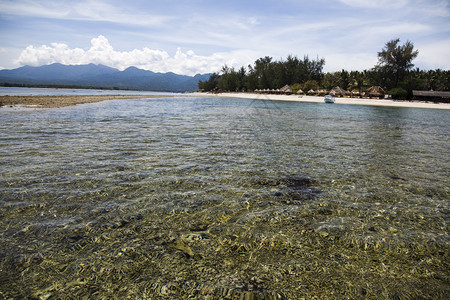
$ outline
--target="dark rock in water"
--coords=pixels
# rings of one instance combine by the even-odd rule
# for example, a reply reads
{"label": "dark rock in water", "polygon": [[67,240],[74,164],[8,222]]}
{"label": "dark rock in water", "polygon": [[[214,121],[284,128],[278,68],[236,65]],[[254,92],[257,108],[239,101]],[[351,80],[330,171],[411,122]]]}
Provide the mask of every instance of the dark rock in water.
{"label": "dark rock in water", "polygon": [[395,176],[390,176],[391,179],[396,180],[407,181],[405,179],[398,176],[397,176],[393,175]]}
{"label": "dark rock in water", "polygon": [[276,179],[267,178],[261,179],[257,179],[255,182],[256,184],[264,186],[285,186],[289,188],[302,189],[307,187],[312,186],[317,184],[316,181],[310,178],[304,177],[297,177],[293,176],[295,177],[280,178]]}
{"label": "dark rock in water", "polygon": [[313,180],[309,178],[305,177],[292,177],[284,180],[285,184],[290,188],[296,188],[294,189],[300,188],[300,189],[311,186],[316,184],[317,183]]}
{"label": "dark rock in water", "polygon": [[315,180],[305,177],[292,177],[284,180],[286,187],[286,193],[294,202],[300,200],[309,200],[314,199],[322,192],[318,188],[314,187],[318,184]]}
{"label": "dark rock in water", "polygon": [[293,176],[294,177],[280,178],[274,179],[268,178],[260,179],[256,180],[256,184],[264,186],[277,187],[278,190],[273,193],[274,196],[282,198],[284,196],[290,199],[289,202],[283,199],[282,203],[290,204],[290,205],[298,203],[297,201],[309,200],[314,199],[322,192],[317,188],[318,184],[315,180],[307,177]]}
{"label": "dark rock in water", "polygon": [[357,290],[358,294],[363,296],[367,295],[367,293],[366,289],[362,288],[363,287],[358,287]]}

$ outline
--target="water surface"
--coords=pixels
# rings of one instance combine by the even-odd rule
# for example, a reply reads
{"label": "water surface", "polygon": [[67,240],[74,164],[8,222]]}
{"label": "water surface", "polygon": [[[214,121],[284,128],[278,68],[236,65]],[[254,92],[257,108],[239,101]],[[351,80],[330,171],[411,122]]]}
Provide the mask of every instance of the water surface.
{"label": "water surface", "polygon": [[440,110],[337,105],[241,99],[178,97],[172,98],[109,101],[55,109],[0,110],[0,199],[1,265],[0,292],[6,297],[21,298],[32,297],[44,299],[95,297],[166,299],[297,299],[302,297],[371,298],[445,298],[449,292],[449,242],[448,231],[449,209],[449,112]]}

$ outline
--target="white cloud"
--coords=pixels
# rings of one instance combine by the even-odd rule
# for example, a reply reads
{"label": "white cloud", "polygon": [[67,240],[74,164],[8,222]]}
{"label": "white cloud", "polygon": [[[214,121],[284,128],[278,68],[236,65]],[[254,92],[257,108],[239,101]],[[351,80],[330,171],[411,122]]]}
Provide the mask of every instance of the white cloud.
{"label": "white cloud", "polygon": [[417,45],[417,49],[419,50],[419,54],[416,60],[413,61],[414,64],[422,69],[434,69],[439,68],[445,70],[450,70],[450,58],[448,54],[450,49],[450,39],[433,42],[429,42]]}
{"label": "white cloud", "polygon": [[357,70],[361,71],[370,69],[374,67],[377,62],[377,56],[375,52],[374,54],[368,53],[347,53],[345,54],[341,53],[339,54],[331,53],[326,56],[326,63],[324,67],[324,72],[332,72],[339,71],[343,69],[348,71]]}
{"label": "white cloud", "polygon": [[209,56],[203,56],[197,55],[191,50],[183,52],[179,47],[173,57],[165,51],[146,48],[127,51],[116,51],[109,42],[107,38],[101,35],[91,40],[91,47],[86,50],[79,48],[71,48],[67,45],[62,43],[52,43],[50,46],[44,45],[36,47],[31,45],[22,51],[16,63],[22,65],[40,66],[55,63],[60,63],[69,65],[90,64],[88,63],[101,64],[123,70],[131,66],[155,72],[173,72],[178,74],[193,75],[200,73],[218,72],[224,64],[237,67],[244,65],[249,61],[256,59],[255,52],[244,50],[237,50],[229,52],[215,53]]}
{"label": "white cloud", "polygon": [[127,11],[127,9],[123,7],[117,7],[101,1],[95,0],[86,0],[72,6],[71,15],[74,20],[87,20],[104,21],[116,23],[131,24],[145,26],[159,26],[172,19],[174,17],[166,16],[154,15],[137,11]]}
{"label": "white cloud", "polygon": [[405,6],[408,2],[408,0],[341,0],[339,1],[349,6],[355,7],[370,8],[399,8]]}
{"label": "white cloud", "polygon": [[[262,6],[254,7],[255,0],[248,2],[238,10],[225,5],[220,1],[204,7],[198,0],[188,4],[181,0],[167,1],[139,1],[123,2],[116,0],[82,0],[78,1],[26,0],[0,0],[0,15],[5,16],[3,26],[9,30],[0,30],[0,38],[8,52],[0,56],[0,66],[11,68],[26,64],[41,65],[56,62],[71,64],[99,63],[122,69],[133,66],[158,72],[170,71],[182,74],[190,74],[217,71],[225,64],[236,67],[251,65],[259,57],[270,56],[278,60],[290,55],[326,58],[326,70],[359,69],[373,66],[377,53],[387,41],[398,37],[403,42],[410,39],[423,54],[423,58],[438,63],[432,54],[432,48],[426,45],[447,39],[450,17],[448,0],[339,0],[333,5],[324,5],[330,0],[310,1],[283,0],[285,12],[272,9],[276,1],[266,8]],[[86,42],[87,37],[96,37],[89,43],[77,46]],[[110,38],[114,45],[102,36],[98,36],[99,32]],[[449,48],[438,50],[444,52]]]}
{"label": "white cloud", "polygon": [[2,0],[0,3],[0,10],[3,14],[7,14],[19,16],[33,17],[55,19],[66,20],[89,21],[104,21],[122,24],[146,26],[160,26],[175,18],[168,15],[164,16],[146,13],[112,5],[106,2],[95,0],[86,0],[75,3],[71,1],[30,1]]}

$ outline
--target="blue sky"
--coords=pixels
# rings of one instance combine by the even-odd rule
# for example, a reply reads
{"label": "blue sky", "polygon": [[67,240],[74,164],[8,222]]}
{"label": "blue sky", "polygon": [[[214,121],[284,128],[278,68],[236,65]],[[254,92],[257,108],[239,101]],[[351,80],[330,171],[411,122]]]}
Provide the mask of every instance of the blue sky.
{"label": "blue sky", "polygon": [[401,42],[412,41],[420,54],[413,63],[422,69],[450,69],[450,0],[242,0],[238,1],[196,0],[110,0],[52,0],[0,0],[0,68],[12,69],[25,65],[39,66],[56,62],[67,64],[81,64],[92,63],[108,65],[122,70],[130,65],[157,72],[172,72],[189,75],[219,71],[224,64],[237,67],[250,65],[259,57],[270,56],[276,59],[286,58],[290,54],[303,58],[306,54],[313,58],[325,58],[325,71],[371,69],[377,62],[377,54],[389,40],[400,38]]}

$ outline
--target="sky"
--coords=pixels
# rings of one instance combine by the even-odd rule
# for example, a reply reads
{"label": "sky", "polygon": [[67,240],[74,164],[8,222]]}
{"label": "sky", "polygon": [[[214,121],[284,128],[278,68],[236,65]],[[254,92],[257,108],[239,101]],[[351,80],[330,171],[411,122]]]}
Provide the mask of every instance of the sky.
{"label": "sky", "polygon": [[373,68],[378,61],[377,52],[381,51],[388,41],[399,38],[401,42],[411,41],[420,53],[413,63],[421,69],[450,69],[450,0],[207,0],[39,0],[0,0],[0,69],[14,69],[25,65],[36,66],[58,63],[75,65],[92,63],[105,65],[123,70],[130,66],[157,72],[172,72],[185,75],[190,75],[219,72],[224,65],[237,68],[254,64],[258,58],[269,56],[276,60],[284,59],[290,54],[302,59],[306,55],[313,59],[325,58],[324,72],[363,70]]}

